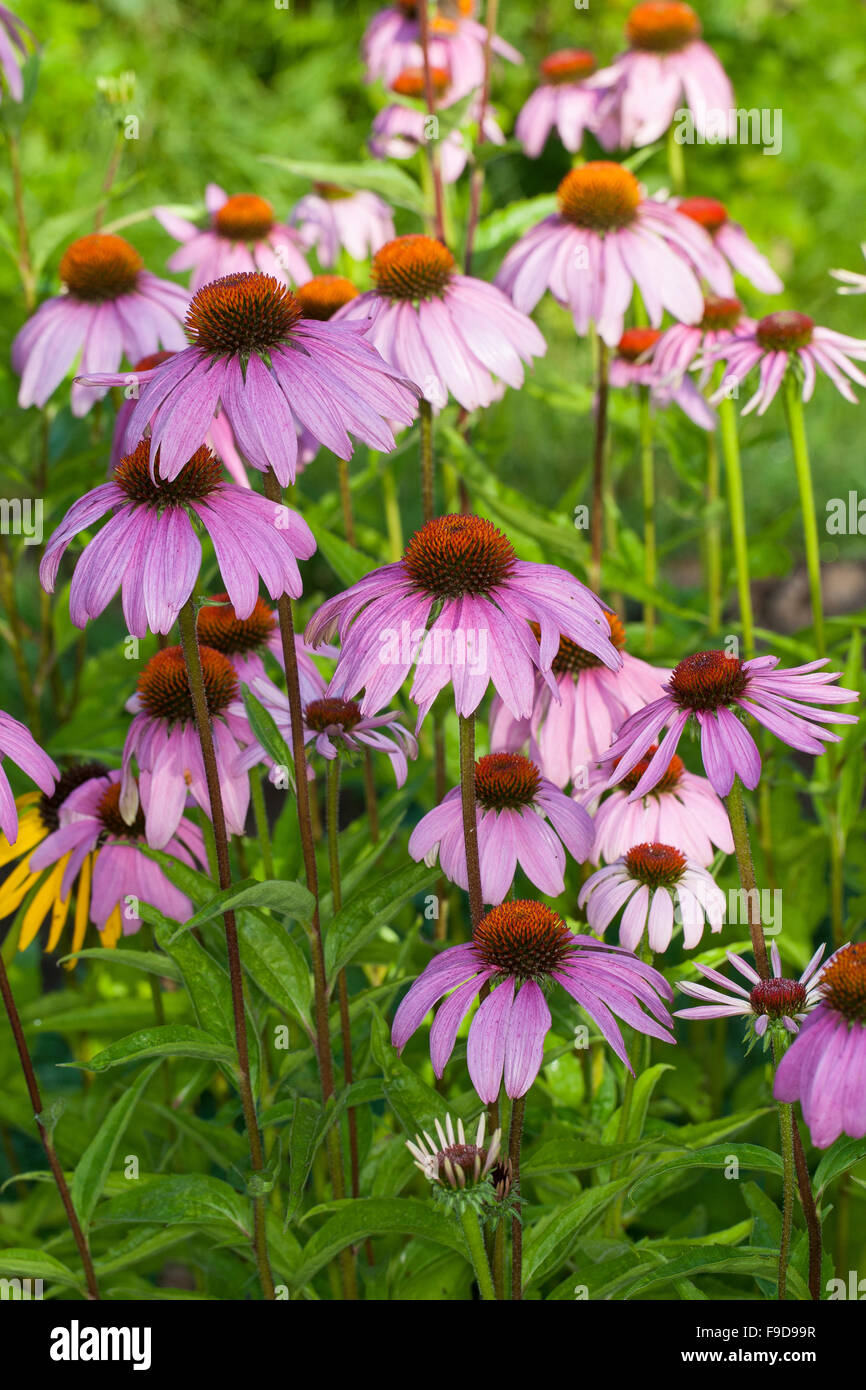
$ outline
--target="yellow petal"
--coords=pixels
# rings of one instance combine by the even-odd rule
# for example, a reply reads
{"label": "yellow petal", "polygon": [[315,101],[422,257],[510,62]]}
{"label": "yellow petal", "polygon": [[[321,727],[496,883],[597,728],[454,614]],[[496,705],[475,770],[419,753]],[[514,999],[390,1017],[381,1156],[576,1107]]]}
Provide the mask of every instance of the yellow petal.
{"label": "yellow petal", "polygon": [[19,949],[24,950],[35,938],[55,898],[59,896],[60,884],[64,860],[61,860],[47,875],[39,887],[23,918],[19,940]]}
{"label": "yellow petal", "polygon": [[122,921],[119,903],[113,911],[107,920],[102,932],[103,944],[107,947],[114,947],[122,935]]}
{"label": "yellow petal", "polygon": [[[0,836],[0,867],[30,853],[49,833],[43,824],[38,811],[31,810],[20,816],[18,836],[13,845]],[[19,807],[24,798],[19,798],[18,803]]]}
{"label": "yellow petal", "polygon": [[[74,953],[80,950],[84,941],[88,922],[93,858],[93,854],[88,854],[84,861],[79,875],[77,887],[76,902],[71,949]],[[66,962],[66,969],[74,969],[75,961]]]}
{"label": "yellow petal", "polygon": [[17,866],[4,881],[0,890],[0,920],[16,911],[36,881],[38,876],[30,873],[29,864],[26,860]]}
{"label": "yellow petal", "polygon": [[54,903],[52,911],[52,918],[49,937],[45,950],[50,951],[55,950],[60,939],[68,914],[69,908],[72,898],[72,887],[65,900],[60,900],[59,893]]}

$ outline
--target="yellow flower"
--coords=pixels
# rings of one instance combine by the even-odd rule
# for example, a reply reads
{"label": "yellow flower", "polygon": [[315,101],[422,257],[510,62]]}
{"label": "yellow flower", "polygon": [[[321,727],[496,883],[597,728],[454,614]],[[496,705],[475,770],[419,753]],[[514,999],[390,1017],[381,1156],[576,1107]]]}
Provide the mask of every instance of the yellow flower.
{"label": "yellow flower", "polygon": [[[33,791],[16,799],[19,816],[19,833],[13,845],[0,836],[0,870],[14,863],[14,867],[0,883],[0,921],[15,914],[28,898],[20,924],[18,946],[20,951],[26,950],[49,920],[48,935],[45,950],[56,950],[68,918],[73,897],[75,901],[71,947],[72,952],[80,950],[84,942],[89,916],[92,871],[99,849],[87,856],[65,898],[61,898],[62,881],[69,859],[68,854],[41,872],[30,871],[30,858],[35,849],[58,827],[58,809],[73,790],[92,777],[105,775],[105,768],[92,762],[74,767],[63,773],[51,797]],[[114,946],[123,932],[119,910],[108,921],[100,937],[103,945]]]}

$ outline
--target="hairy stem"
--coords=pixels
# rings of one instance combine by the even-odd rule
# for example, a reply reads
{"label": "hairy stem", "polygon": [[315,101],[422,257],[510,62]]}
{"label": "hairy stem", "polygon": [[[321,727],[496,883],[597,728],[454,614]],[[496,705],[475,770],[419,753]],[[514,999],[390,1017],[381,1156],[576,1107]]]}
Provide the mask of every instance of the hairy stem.
{"label": "hairy stem", "polygon": [[[180,612],[179,624],[192,705],[205,769],[216,852],[219,886],[222,891],[232,886],[228,840],[212,727],[207,702],[196,629],[196,609],[194,599],[189,599]],[[232,910],[226,910],[224,919],[237,1053],[239,1089],[250,1151],[251,1168],[255,1174],[261,1172],[264,1166],[263,1152],[251,1083],[242,969],[235,915]],[[269,1262],[265,1224],[265,1198],[261,1195],[253,1197],[254,1223],[254,1248],[261,1286],[266,1299],[274,1300],[275,1290]]]}
{"label": "hairy stem", "polygon": [[43,1104],[35,1073],[4,962],[0,953],[0,989],[24,1075],[38,1131],[83,1266],[89,1298],[98,1301],[100,1296],[87,1239],[80,1224],[63,1171],[56,1153],[50,1131],[42,1122]]}
{"label": "hairy stem", "polygon": [[[290,718],[299,829],[307,886],[315,901],[309,932],[313,967],[316,1044],[322,1098],[325,1105],[334,1094],[334,1071],[330,1037],[328,996],[319,908],[319,888],[307,773],[302,706],[291,598],[285,593],[277,600]],[[331,1125],[326,1141],[329,1171],[334,1199],[341,1200],[345,1194],[342,1158],[338,1125]],[[339,1256],[345,1297],[351,1300],[357,1297],[356,1275],[351,1250],[343,1250]],[[273,471],[269,470],[264,476],[264,491],[269,500],[277,504],[282,503],[282,489]]]}

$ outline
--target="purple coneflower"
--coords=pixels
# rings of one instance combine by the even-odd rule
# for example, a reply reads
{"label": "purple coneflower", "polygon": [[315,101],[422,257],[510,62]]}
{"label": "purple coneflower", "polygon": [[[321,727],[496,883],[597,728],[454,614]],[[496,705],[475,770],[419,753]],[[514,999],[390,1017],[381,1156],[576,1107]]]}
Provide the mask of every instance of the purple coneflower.
{"label": "purple coneflower", "polygon": [[[12,366],[22,378],[17,402],[23,407],[44,405],[81,353],[80,372],[85,375],[116,374],[124,354],[131,362],[156,352],[162,347],[173,350],[186,346],[183,319],[190,298],[185,290],[146,271],[140,255],[126,240],[116,235],[96,233],[81,238],[68,247],[60,261],[59,274],[65,292],[44,302],[18,333],[12,345]],[[74,416],[85,415],[113,382],[98,382],[98,389],[87,388],[77,378],[71,389],[71,406]]]}
{"label": "purple coneflower", "polygon": [[790,1103],[798,1099],[813,1142],[817,1148],[826,1148],[843,1133],[858,1139],[866,1136],[866,943],[849,943],[836,952],[823,968],[818,983],[822,1000],[804,1022],[777,1069],[773,1094],[777,1100]]}
{"label": "purple coneflower", "polygon": [[[177,832],[189,796],[210,817],[210,799],[182,647],[169,647],[155,653],[137,679],[137,692],[127,703],[126,708],[134,716],[124,741],[120,809],[125,822],[132,823],[140,801],[144,814],[147,842],[155,848],[165,848]],[[243,834],[249,802],[249,778],[240,765],[239,739],[248,744],[252,737],[246,717],[233,706],[238,694],[238,679],[229,659],[221,653],[203,646],[199,647],[208,709],[212,720],[213,738],[227,829],[232,834]],[[138,791],[132,773],[132,758],[137,760],[140,773]]]}
{"label": "purple coneflower", "polygon": [[695,968],[717,988],[695,983],[683,982],[679,986],[680,991],[702,1002],[697,1006],[676,1011],[675,1016],[702,1020],[738,1016],[744,1016],[750,1020],[758,1037],[762,1037],[777,1024],[794,1035],[807,1015],[821,1001],[820,978],[814,979],[825,950],[824,943],[819,947],[797,981],[782,975],[781,960],[777,944],[773,941],[770,951],[773,976],[764,980],[747,961],[731,951],[726,952],[727,959],[748,983],[747,988],[696,960]]}
{"label": "purple coneflower", "polygon": [[530,756],[549,780],[562,790],[571,782],[581,784],[590,767],[609,746],[613,735],[626,717],[660,696],[668,670],[655,668],[625,651],[626,637],[624,625],[612,612],[605,613],[612,642],[622,659],[617,667],[608,666],[599,655],[563,637],[551,665],[555,690],[544,675],[537,675],[531,717],[517,720],[498,696],[492,701],[490,719],[490,747],[495,751],[520,751],[529,740]]}
{"label": "purple coneflower", "polygon": [[618,344],[616,354],[610,362],[609,381],[611,387],[648,387],[652,404],[659,409],[666,409],[673,401],[700,428],[710,431],[716,428],[716,416],[692,379],[683,375],[668,376],[661,371],[656,361],[656,349],[662,336],[660,329],[633,328],[625,331]]}
{"label": "purple coneflower", "polygon": [[626,853],[630,847],[643,842],[657,842],[677,845],[689,859],[706,868],[713,862],[716,847],[727,854],[733,853],[734,845],[726,808],[707,779],[689,772],[676,754],[672,757],[662,777],[649,792],[636,801],[630,800],[630,793],[637,787],[657,749],[653,744],[617,787],[608,791],[609,773],[600,767],[590,768],[586,789],[574,791],[575,798],[591,811],[595,836],[591,856],[593,862],[605,861],[611,863]]}
{"label": "purple coneflower", "polygon": [[615,1015],[637,1031],[671,1042],[672,1021],[662,999],[672,999],[672,991],[660,973],[627,950],[603,945],[591,936],[573,934],[558,913],[535,901],[512,901],[493,908],[476,926],[471,943],[448,948],[435,957],[401,1001],[392,1028],[392,1044],[401,1050],[437,1001],[450,994],[437,1011],[430,1030],[431,1060],[435,1074],[440,1077],[453,1050],[459,1027],[484,985],[496,983],[479,1008],[469,1030],[467,1060],[471,1081],[482,1101],[489,1105],[497,1099],[503,1077],[507,1096],[518,1099],[528,1091],[542,1066],[544,1040],[552,1020],[542,987],[554,982],[562,986],[593,1020],[624,1065],[632,1070]]}
{"label": "purple coneflower", "polygon": [[378,195],[368,191],[353,192],[332,184],[316,183],[311,193],[301,198],[291,213],[291,221],[296,225],[305,245],[315,250],[319,263],[328,269],[335,264],[342,248],[354,261],[364,261],[395,235],[392,210]]}
{"label": "purple coneflower", "polygon": [[595,119],[601,93],[585,84],[585,79],[595,71],[595,56],[586,49],[564,49],[551,54],[540,63],[541,83],[528,98],[518,115],[515,127],[515,135],[529,157],[536,158],[541,154],[551,130],[555,127],[564,147],[573,153],[579,149],[586,129],[598,136],[606,148],[612,148],[602,137],[604,133],[595,129]]}
{"label": "purple coneflower", "polygon": [[[265,472],[271,467],[282,486],[292,482],[296,476],[299,430],[306,426],[314,438],[342,458],[350,458],[353,448],[349,431],[375,448],[387,452],[395,446],[390,420],[405,425],[414,418],[417,393],[411,383],[400,377],[365,339],[362,326],[306,319],[297,296],[273,277],[257,273],[238,273],[205,285],[193,298],[185,321],[192,344],[142,377],[142,391],[128,422],[124,447],[134,449],[149,426],[151,467],[159,450],[161,474],[170,482],[209,432],[216,413],[224,413],[237,445],[250,465]],[[89,377],[95,384],[124,385],[124,377]]]}
{"label": "purple coneflower", "polygon": [[[113,917],[121,924],[124,936],[136,932],[142,924],[136,908],[141,901],[182,923],[192,915],[191,901],[167,879],[161,867],[141,852],[140,847],[146,843],[144,818],[140,808],[131,823],[126,822],[120,812],[121,772],[117,769],[87,780],[71,792],[58,811],[58,828],[41,843],[30,859],[31,870],[40,871],[66,858],[60,890],[61,898],[67,899],[87,857],[93,855],[89,904],[90,918],[101,932],[110,926]],[[163,847],[181,863],[196,869],[206,869],[207,860],[201,829],[182,815],[173,834]]]}
{"label": "purple coneflower", "polygon": [[786,744],[805,753],[820,754],[826,742],[838,742],[840,737],[822,726],[828,723],[854,723],[858,716],[819,708],[821,704],[841,704],[858,699],[856,691],[831,686],[841,673],[823,671],[827,658],[776,672],[780,658],[768,655],[744,661],[716,649],[687,656],[676,666],[664,688],[667,693],[631,717],[619,729],[615,742],[598,760],[614,764],[609,785],[621,783],[643,757],[666,725],[668,730],[631,795],[633,801],[648,793],[664,776],[689,720],[696,720],[700,729],[702,763],[710,781],[720,796],[730,793],[735,775],[750,789],[760,781],[761,758],[753,738],[734,710],[750,714]]}
{"label": "purple coneflower", "polygon": [[201,546],[190,515],[196,517],[211,538],[224,584],[241,619],[250,616],[258,599],[260,576],[274,599],[286,593],[298,598],[303,590],[297,560],[310,558],[316,545],[307,523],[290,508],[271,502],[252,491],[224,481],[220,462],[203,446],[170,481],[163,479],[160,457],[153,477],[149,467],[149,442],[143,439],[136,450],[115,468],[113,481],[99,486],[74,503],[46,547],[40,567],[40,579],[47,592],[53,591],[61,558],[74,535],[111,510],[111,519],[85,548],[78,560],[70,589],[70,617],[79,628],[100,614],[121,586],[124,616],[131,634],[140,638],[149,631],[168,634],[195,587],[201,564]]}
{"label": "purple coneflower", "polygon": [[664,309],[684,322],[699,323],[703,312],[703,295],[699,280],[702,275],[716,294],[731,295],[734,289],[729,268],[705,231],[664,201],[645,197],[635,175],[616,162],[592,161],[571,170],[560,183],[557,195],[559,209],[525,234],[508,253],[495,281],[511,296],[518,309],[530,313],[546,290],[572,313],[577,333],[585,336],[592,322],[607,345],[615,347],[623,334],[625,314],[637,285],[653,327],[659,328]]}
{"label": "purple coneflower", "polygon": [[743,381],[753,368],[760,366],[759,388],[743,408],[743,416],[756,409],[759,416],[764,414],[774,399],[789,369],[795,366],[802,372],[802,399],[807,402],[813,394],[818,368],[830,379],[845,399],[856,404],[857,398],[847,379],[866,387],[866,377],[850,359],[866,361],[866,342],[817,325],[809,316],[793,311],[781,311],[766,316],[756,323],[744,321],[730,337],[705,354],[706,362],[725,361],[725,374],[719,389],[710,399],[715,403]]}
{"label": "purple coneflower", "polygon": [[[585,862],[593,841],[593,825],[587,812],[540,774],[538,767],[523,755],[512,753],[492,753],[475,761],[474,772],[482,898],[486,904],[501,904],[512,886],[518,864],[539,891],[556,897],[565,890],[566,849],[577,862]],[[409,855],[432,865],[438,857],[444,875],[467,891],[469,887],[461,805],[461,787],[451,789],[440,804],[418,822],[409,840]]]}
{"label": "purple coneflower", "polygon": [[[261,599],[257,599],[251,613],[240,619],[226,592],[212,596],[209,602],[200,608],[197,617],[197,633],[200,643],[227,656],[237,675],[239,684],[249,684],[253,679],[266,677],[263,655],[266,649],[283,665],[283,647],[276,614]],[[325,683],[301,635],[295,635],[295,646],[303,697],[312,699],[314,694],[324,694]],[[324,655],[337,655],[336,650],[325,649]]]}
{"label": "purple coneflower", "polygon": [[702,320],[696,324],[676,323],[662,333],[653,354],[653,363],[662,378],[677,380],[687,372],[698,357],[703,359],[698,385],[705,387],[712,374],[711,358],[715,349],[730,341],[737,332],[750,330],[755,322],[744,317],[743,306],[738,299],[709,295],[705,297]]}
{"label": "purple coneflower", "polygon": [[705,229],[712,238],[716,248],[726,259],[734,271],[739,273],[761,292],[768,294],[780,294],[785,286],[767,260],[756,248],[740,225],[730,220],[725,204],[711,198],[698,196],[673,200],[673,204],[680,213],[692,219]]}
{"label": "purple coneflower", "polygon": [[261,271],[284,283],[300,284],[309,279],[311,272],[302,252],[302,238],[290,227],[275,220],[272,205],[257,195],[246,193],[230,195],[212,182],[205,190],[205,204],[210,221],[205,231],[166,208],[156,207],[153,212],[163,227],[182,246],[167,262],[168,269],[174,272],[192,271],[190,290],[192,294],[210,282],[235,273]]}
{"label": "purple coneflower", "polygon": [[337,314],[337,321],[363,327],[366,337],[395,368],[416,382],[431,405],[438,409],[446,404],[449,392],[466,411],[489,405],[500,393],[497,377],[513,388],[523,385],[525,364],[546,352],[546,343],[535,325],[496,287],[478,279],[459,274],[452,254],[442,243],[425,235],[406,235],[387,244],[375,256],[372,269],[374,289],[352,300]]}
{"label": "purple coneflower", "polygon": [[621,148],[644,147],[661,138],[685,103],[693,115],[697,134],[724,138],[729,129],[734,105],[733,89],[714,51],[701,40],[701,23],[692,6],[672,0],[647,0],[632,9],[625,24],[629,49],[615,58],[610,67],[598,72],[591,81],[605,96],[599,111],[600,119],[616,122],[619,132],[618,143]]}
{"label": "purple coneflower", "polygon": [[[124,398],[117,411],[114,423],[108,473],[109,477],[126,453],[124,444],[128,422],[139,396],[140,377],[175,355],[172,351],[163,351],[140,359],[124,379]],[[243,487],[250,488],[246,467],[236,447],[232,433],[224,415],[214,416],[204,442],[221,461],[234,482]]]}
{"label": "purple coneflower", "polygon": [[[409,159],[426,146],[428,113],[425,106],[412,106],[396,103],[381,109],[375,116],[368,144],[371,153],[377,158]],[[455,183],[463,173],[469,159],[469,147],[459,126],[454,126],[438,144],[438,164],[443,184]],[[481,122],[484,139],[488,144],[504,145],[506,138],[490,108],[477,98],[466,111],[465,123]],[[399,75],[391,89],[401,95],[423,99],[425,88],[424,69],[409,69]],[[441,69],[432,69],[431,78],[440,97],[437,110],[445,110],[457,100],[447,89],[448,73]]]}
{"label": "purple coneflower", "polygon": [[0,830],[10,844],[14,844],[18,834],[18,814],[15,800],[1,760],[8,756],[45,794],[50,794],[60,773],[55,763],[39,746],[26,726],[0,709]]}
{"label": "purple coneflower", "polygon": [[[27,39],[36,44],[35,37],[27,25],[5,5],[0,4],[0,69],[5,77],[12,99],[21,102],[23,95],[23,83],[22,68],[27,56]],[[0,96],[2,96],[2,86],[0,86]]]}
{"label": "purple coneflower", "polygon": [[601,934],[624,906],[619,932],[620,945],[630,950],[636,950],[645,932],[652,952],[663,952],[670,946],[675,918],[675,899],[678,919],[683,926],[683,946],[690,950],[700,942],[706,921],[714,933],[722,929],[726,908],[725,896],[705,869],[687,858],[677,847],[662,843],[644,843],[633,846],[615,862],[597,871],[581,886],[578,905],[586,908],[588,925]]}
{"label": "purple coneflower", "polygon": [[[314,743],[317,753],[331,762],[342,752],[353,754],[367,749],[387,754],[399,788],[405,783],[408,769],[407,759],[417,757],[417,743],[413,735],[402,726],[399,711],[389,711],[376,715],[363,715],[357,703],[331,696],[326,690],[320,676],[319,683],[314,689],[302,681],[301,692],[305,743]],[[287,742],[291,743],[291,721],[287,696],[269,680],[253,679],[250,689],[271,715]],[[254,742],[241,756],[241,767],[249,768],[266,759],[265,749]]]}
{"label": "purple coneflower", "polygon": [[[481,85],[484,79],[487,30],[474,19],[475,0],[440,0],[429,16],[429,64],[448,71],[449,83],[460,99]],[[377,12],[368,25],[362,40],[362,52],[368,82],[381,78],[387,86],[406,68],[420,66],[423,62],[416,0],[397,0],[397,3]],[[495,33],[491,40],[492,52],[514,63],[523,63],[522,55]]]}
{"label": "purple coneflower", "polygon": [[[306,639],[313,647],[339,633],[343,649],[329,693],[352,699],[363,689],[362,714],[374,713],[389,703],[415,664],[415,675],[410,695],[419,708],[419,726],[439,692],[451,681],[458,713],[467,717],[475,712],[491,680],[514,717],[529,717],[534,702],[535,672],[539,670],[557,696],[551,669],[563,633],[616,671],[623,661],[613,644],[601,601],[585,586],[559,567],[519,561],[509,540],[487,519],[469,515],[448,515],[431,520],[412,536],[400,561],[375,570],[322,606],[308,625]],[[532,632],[532,622],[538,625],[540,638]]]}

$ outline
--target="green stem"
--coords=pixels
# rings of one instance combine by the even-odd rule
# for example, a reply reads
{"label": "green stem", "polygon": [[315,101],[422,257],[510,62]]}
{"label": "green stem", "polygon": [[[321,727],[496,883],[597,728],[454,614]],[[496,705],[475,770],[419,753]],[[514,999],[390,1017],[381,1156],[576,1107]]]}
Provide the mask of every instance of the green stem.
{"label": "green stem", "polygon": [[349,545],[356,548],[356,537],[351,495],[349,465],[344,459],[338,459],[338,480],[345,535]]}
{"label": "green stem", "polygon": [[482,1301],[496,1301],[496,1296],[480,1223],[477,1212],[465,1203],[460,1210],[460,1219],[481,1295]]}
{"label": "green stem", "polygon": [[[327,767],[326,816],[333,909],[335,916],[340,912],[342,903],[339,838],[340,763],[339,755],[329,762]],[[350,1087],[353,1080],[352,1044],[348,994],[345,970],[340,970],[338,977],[338,985],[345,1086]],[[354,1108],[350,1107],[347,1112],[349,1136],[352,1197],[358,1197],[360,1193],[357,1119]]]}
{"label": "green stem", "polygon": [[719,490],[719,455],[716,431],[711,429],[707,434],[707,463],[705,483],[705,499],[707,512],[705,527],[705,561],[708,598],[708,628],[711,635],[717,633],[721,627],[722,609],[721,591],[722,585],[722,557],[721,534],[718,512]]}
{"label": "green stem", "polygon": [[736,408],[733,399],[725,397],[718,404],[720,434],[724,461],[740,615],[743,637],[744,658],[748,659],[754,655],[754,623],[750,585],[748,547],[741,462],[738,437]]}
{"label": "green stem", "polygon": [[389,559],[392,563],[400,560],[404,549],[402,525],[397,489],[387,461],[381,475],[382,492],[388,542]]}
{"label": "green stem", "polygon": [[435,513],[435,489],[432,406],[428,400],[422,398],[420,402],[421,489],[422,497],[422,515],[425,523],[432,519]]}
{"label": "green stem", "polygon": [[[653,430],[649,388],[642,385],[639,389],[639,413],[641,469],[644,531],[644,577],[647,587],[653,590],[657,587],[657,572]],[[644,601],[645,647],[648,654],[653,652],[656,614],[653,605]]]}
{"label": "green stem", "polygon": [[[206,776],[217,860],[219,886],[222,891],[232,886],[228,841],[219,775],[196,630],[196,609],[194,599],[189,599],[179,613],[179,625],[192,704]],[[224,920],[238,1063],[238,1083],[250,1151],[251,1166],[254,1173],[260,1173],[265,1165],[251,1082],[243,978],[235,914],[229,910],[224,913]],[[255,1196],[253,1200],[255,1256],[262,1290],[266,1299],[274,1300],[275,1292],[268,1254],[265,1220],[266,1212],[264,1196]]]}
{"label": "green stem", "polygon": [[83,1266],[89,1299],[99,1300],[100,1296],[88,1243],[74,1206],[65,1176],[54,1147],[51,1129],[45,1126],[42,1119],[44,1108],[31,1058],[3,959],[0,953],[0,990],[24,1075],[36,1125]]}
{"label": "green stem", "polygon": [[591,544],[590,587],[597,592],[601,586],[603,548],[604,480],[604,468],[607,427],[608,377],[609,350],[606,343],[599,336],[596,380],[592,494],[590,524]]}
{"label": "green stem", "polygon": [[750,844],[744,799],[740,779],[735,775],[731,790],[726,799],[726,803],[733,837],[741,885],[745,894],[749,929],[757,971],[763,980],[771,977],[765,939],[760,919],[759,898]]}
{"label": "green stem", "polygon": [[459,715],[461,792],[463,827],[468,879],[471,925],[474,930],[483,915],[483,903],[477,830],[477,814],[475,784],[475,714],[467,716]]}
{"label": "green stem", "polygon": [[786,415],[793,453],[800,498],[813,620],[814,640],[818,656],[823,656],[826,650],[824,631],[819,540],[812,479],[802,403],[798,380],[789,366],[785,380],[785,398]]}
{"label": "green stem", "polygon": [[513,1301],[521,1301],[523,1296],[522,1259],[522,1226],[519,1214],[520,1210],[520,1157],[525,1105],[525,1096],[513,1099],[509,1137],[509,1157],[512,1169],[511,1180],[511,1190],[517,1212],[512,1218],[511,1228],[512,1242],[511,1294]]}
{"label": "green stem", "polygon": [[250,783],[251,797],[258,841],[266,880],[274,879],[274,866],[270,834],[266,811],[262,780],[258,772],[254,768],[250,774]]}
{"label": "green stem", "polygon": [[787,1275],[793,1220],[793,1209],[796,1178],[794,1164],[793,1127],[793,1107],[790,1103],[779,1102],[778,1106],[783,1170],[783,1199],[782,1222],[779,1257],[778,1288],[778,1299],[783,1302],[786,1297]]}
{"label": "green stem", "polygon": [[675,135],[676,127],[672,124],[668,131],[667,140],[667,155],[668,167],[673,193],[678,196],[682,196],[685,191],[686,182],[685,177],[685,165],[683,145],[676,140]]}

